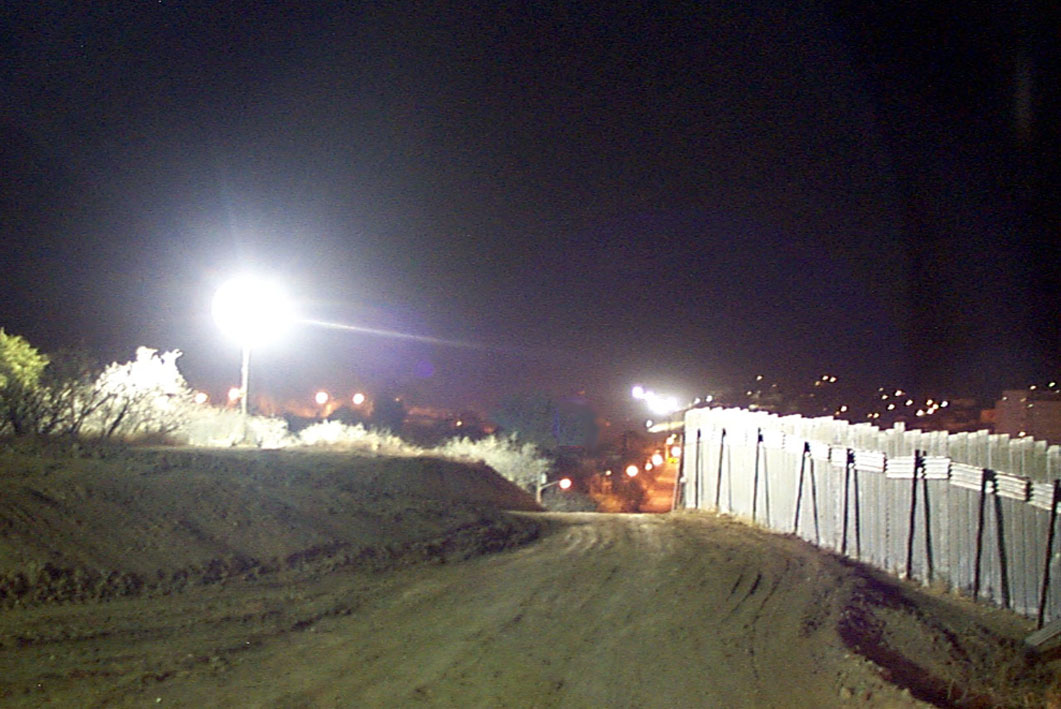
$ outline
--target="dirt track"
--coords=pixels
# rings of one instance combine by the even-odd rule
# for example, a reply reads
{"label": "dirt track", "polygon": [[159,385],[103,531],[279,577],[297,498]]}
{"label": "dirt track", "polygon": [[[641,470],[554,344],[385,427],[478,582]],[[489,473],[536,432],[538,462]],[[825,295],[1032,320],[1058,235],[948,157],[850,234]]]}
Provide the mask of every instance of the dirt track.
{"label": "dirt track", "polygon": [[[849,569],[796,541],[758,532],[732,521],[699,515],[578,515],[534,515],[552,529],[542,540],[518,550],[462,562],[419,566],[383,575],[334,573],[318,579],[271,584],[241,583],[174,597],[173,603],[148,599],[122,600],[103,605],[43,608],[21,616],[28,629],[63,626],[65,639],[38,641],[3,659],[19,659],[21,692],[8,695],[12,705],[36,705],[44,698],[69,706],[267,706],[272,707],[409,706],[664,707],[919,706],[910,694],[882,680],[889,671],[851,652],[838,632],[846,616],[866,611],[851,605],[858,594]],[[960,642],[920,622],[913,607],[890,618],[894,629],[921,663],[968,655],[977,638]],[[974,687],[951,686],[954,704],[991,702]]]}
{"label": "dirt track", "polygon": [[917,706],[919,697],[941,706],[1045,706],[1053,685],[1049,664],[1026,664],[1018,642],[1030,625],[1021,619],[945,596],[934,596],[822,553],[802,542],[707,514],[633,515],[503,512],[497,508],[534,504],[488,470],[428,460],[397,460],[302,452],[279,454],[145,452],[109,450],[82,457],[12,451],[0,463],[0,618],[0,704],[5,706],[528,707],[666,707]]}

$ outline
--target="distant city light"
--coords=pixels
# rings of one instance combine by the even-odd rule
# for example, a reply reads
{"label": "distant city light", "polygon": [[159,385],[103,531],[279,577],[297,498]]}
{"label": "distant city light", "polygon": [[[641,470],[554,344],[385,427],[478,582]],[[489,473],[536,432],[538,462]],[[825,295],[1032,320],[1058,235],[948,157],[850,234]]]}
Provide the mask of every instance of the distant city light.
{"label": "distant city light", "polygon": [[230,403],[234,403],[240,400],[242,392],[240,387],[231,387],[227,393],[227,398]]}
{"label": "distant city light", "polygon": [[562,490],[566,490],[571,488],[572,484],[572,480],[569,478],[563,478],[559,481],[558,485]]}
{"label": "distant city light", "polygon": [[329,402],[330,398],[329,394],[325,391],[322,390],[317,392],[314,396],[314,400],[318,405],[323,406]]}
{"label": "distant city light", "polygon": [[661,453],[654,453],[651,457],[651,461],[654,466],[660,466],[664,463],[664,459]]}
{"label": "distant city light", "polygon": [[209,399],[208,395],[204,392],[199,391],[195,393],[193,400],[197,404],[205,404]]}
{"label": "distant city light", "polygon": [[652,463],[650,462],[646,462],[644,466],[645,471],[651,471],[654,467]]}
{"label": "distant city light", "polygon": [[676,445],[671,448],[671,457],[677,458],[681,456],[682,452],[681,446]]}
{"label": "distant city light", "polygon": [[365,394],[359,392],[354,394],[352,398],[352,402],[354,406],[360,406],[365,402],[366,398]]}
{"label": "distant city light", "polygon": [[637,476],[639,472],[638,466],[631,464],[625,469],[625,473],[628,477],[632,478]]}

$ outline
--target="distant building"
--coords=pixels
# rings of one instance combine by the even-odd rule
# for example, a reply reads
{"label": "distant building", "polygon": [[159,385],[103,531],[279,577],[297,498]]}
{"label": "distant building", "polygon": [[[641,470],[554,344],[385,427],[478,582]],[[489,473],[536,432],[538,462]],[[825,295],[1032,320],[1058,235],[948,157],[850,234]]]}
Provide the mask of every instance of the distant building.
{"label": "distant building", "polygon": [[1008,434],[1012,437],[1029,437],[1055,444],[1061,443],[1061,395],[1051,390],[1030,390],[1006,390],[995,406],[995,432]]}

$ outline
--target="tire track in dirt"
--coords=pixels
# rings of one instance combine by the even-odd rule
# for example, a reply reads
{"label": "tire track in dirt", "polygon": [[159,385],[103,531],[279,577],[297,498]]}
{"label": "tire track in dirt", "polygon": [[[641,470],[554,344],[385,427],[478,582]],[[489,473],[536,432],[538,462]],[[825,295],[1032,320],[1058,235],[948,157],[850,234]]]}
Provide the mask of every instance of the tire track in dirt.
{"label": "tire track in dirt", "polygon": [[[167,705],[192,706],[202,702],[236,706],[441,706],[634,707],[835,705],[838,665],[856,665],[817,636],[799,637],[800,599],[792,597],[793,567],[753,544],[720,550],[718,530],[703,521],[639,515],[574,515],[547,518],[554,530],[532,546],[489,558],[410,571],[391,594],[373,599],[351,616],[323,619],[311,633],[289,636],[239,659],[222,677],[198,676],[173,680],[153,689]],[[776,623],[781,594],[798,605],[785,611],[797,619],[787,625]],[[894,689],[877,688],[887,706],[913,706]],[[125,698],[133,706],[138,694]]]}
{"label": "tire track in dirt", "polygon": [[[772,535],[730,520],[702,515],[530,515],[544,530],[534,544],[456,564],[442,560],[374,576],[338,571],[292,583],[243,583],[174,596],[174,606],[152,623],[92,639],[80,635],[86,658],[107,648],[108,661],[88,663],[59,703],[83,706],[162,706],[315,707],[655,707],[924,706],[882,679],[872,664],[852,654],[839,632],[852,599],[852,573],[843,563],[796,540]],[[131,620],[158,601],[141,598],[99,606],[114,617],[106,623],[120,629],[124,612]],[[40,610],[41,623],[62,618],[89,627],[83,607]],[[25,648],[37,664],[47,665],[52,640]],[[41,675],[46,683],[60,678],[62,673]]]}

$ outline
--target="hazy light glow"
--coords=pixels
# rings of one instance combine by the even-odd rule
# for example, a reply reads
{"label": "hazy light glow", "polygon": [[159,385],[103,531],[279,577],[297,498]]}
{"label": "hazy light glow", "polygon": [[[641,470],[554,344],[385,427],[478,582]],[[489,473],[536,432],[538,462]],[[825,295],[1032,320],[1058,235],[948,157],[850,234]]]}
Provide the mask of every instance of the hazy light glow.
{"label": "hazy light glow", "polygon": [[639,472],[638,466],[631,464],[625,470],[626,475],[632,478],[637,476]]}
{"label": "hazy light glow", "polygon": [[322,390],[315,393],[314,400],[317,404],[322,406],[328,403],[330,397],[328,393]]}
{"label": "hazy light glow", "polygon": [[651,461],[653,465],[657,466],[661,466],[664,461],[662,454],[658,453],[654,453],[651,457]]}
{"label": "hazy light glow", "polygon": [[230,403],[234,403],[241,399],[242,393],[240,387],[231,387],[227,393],[227,398]]}
{"label": "hazy light glow", "polygon": [[632,387],[631,393],[632,397],[636,400],[644,401],[646,406],[653,415],[660,416],[665,416],[675,412],[682,408],[677,397],[661,395],[640,385]]}
{"label": "hazy light glow", "polygon": [[295,317],[293,305],[282,286],[276,281],[249,275],[240,275],[226,282],[215,293],[212,305],[212,314],[218,325],[224,333],[245,347],[257,347],[280,337],[294,321]]}
{"label": "hazy light glow", "polygon": [[352,402],[354,406],[360,406],[365,402],[366,398],[365,394],[359,392],[354,394],[352,398]]}
{"label": "hazy light glow", "polygon": [[194,398],[194,402],[197,404],[205,404],[209,399],[208,395],[204,392],[199,391],[195,393]]}
{"label": "hazy light glow", "polygon": [[559,481],[558,485],[561,489],[566,490],[572,487],[572,482],[570,478],[564,478]]}

